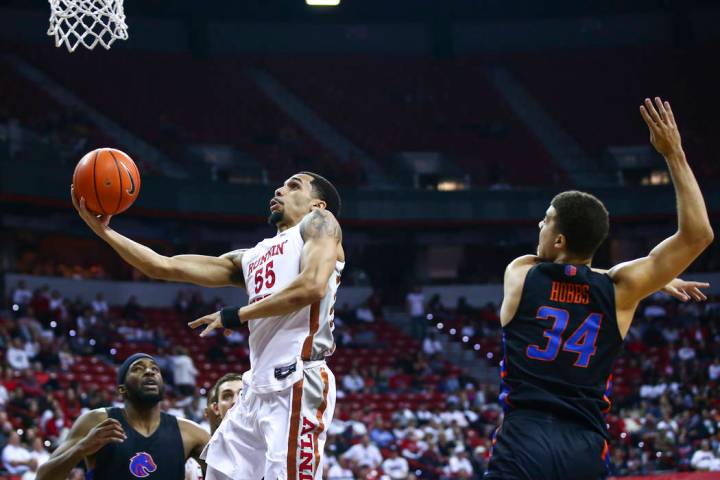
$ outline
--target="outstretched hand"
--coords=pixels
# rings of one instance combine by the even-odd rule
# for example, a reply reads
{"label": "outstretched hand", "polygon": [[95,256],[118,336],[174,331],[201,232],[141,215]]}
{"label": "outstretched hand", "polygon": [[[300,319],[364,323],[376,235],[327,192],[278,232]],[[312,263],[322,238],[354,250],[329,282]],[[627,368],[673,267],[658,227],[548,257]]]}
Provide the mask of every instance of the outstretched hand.
{"label": "outstretched hand", "polygon": [[[204,316],[196,320],[189,322],[188,324],[193,330],[203,325],[207,325],[204,330],[200,333],[200,337],[205,337],[209,335],[212,331],[223,327],[222,320],[221,321],[220,311]],[[232,330],[228,329],[224,329],[224,335],[228,336],[232,334]]]}
{"label": "outstretched hand", "polygon": [[662,289],[663,292],[681,301],[686,302],[692,299],[699,301],[703,301],[707,300],[707,296],[699,289],[709,288],[710,284],[706,282],[685,281],[679,278],[676,278]]}
{"label": "outstretched hand", "polygon": [[670,105],[667,101],[663,102],[659,97],[655,97],[655,104],[648,98],[645,99],[644,104],[640,106],[640,113],[648,127],[650,132],[650,141],[657,151],[665,157],[682,151],[681,137]]}
{"label": "outstretched hand", "polygon": [[109,228],[109,222],[113,215],[98,215],[91,212],[87,209],[85,199],[83,196],[79,199],[75,197],[74,188],[71,184],[71,199],[73,205],[78,212],[80,216],[85,222],[96,234],[101,235]]}

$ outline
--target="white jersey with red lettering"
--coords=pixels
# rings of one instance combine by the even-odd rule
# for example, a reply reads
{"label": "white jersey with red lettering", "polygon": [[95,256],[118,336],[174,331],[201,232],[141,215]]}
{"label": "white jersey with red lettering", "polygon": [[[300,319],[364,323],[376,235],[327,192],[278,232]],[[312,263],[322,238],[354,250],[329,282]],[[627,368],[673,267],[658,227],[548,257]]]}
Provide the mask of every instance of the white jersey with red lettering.
{"label": "white jersey with red lettering", "polygon": [[[251,388],[259,393],[264,393],[283,390],[302,378],[303,363],[322,360],[333,353],[335,346],[333,336],[334,303],[344,264],[336,261],[335,270],[329,280],[326,294],[320,301],[286,315],[249,321],[249,341],[252,375]],[[250,303],[256,302],[284,288],[299,276],[301,269],[301,260],[304,243],[299,224],[268,239],[264,239],[253,248],[245,251],[242,258],[242,267]]]}
{"label": "white jersey with red lettering", "polygon": [[[208,464],[206,480],[265,479],[322,480],[324,447],[327,436],[327,428],[332,422],[336,398],[335,377],[323,360],[334,351],[333,331],[334,301],[344,264],[338,261],[328,283],[327,293],[321,301],[287,315],[249,321],[251,371],[243,375],[243,390],[240,398],[224,418],[201,456]],[[259,301],[287,286],[300,275],[302,251],[304,244],[298,225],[260,243],[243,253],[242,266],[250,302]]]}

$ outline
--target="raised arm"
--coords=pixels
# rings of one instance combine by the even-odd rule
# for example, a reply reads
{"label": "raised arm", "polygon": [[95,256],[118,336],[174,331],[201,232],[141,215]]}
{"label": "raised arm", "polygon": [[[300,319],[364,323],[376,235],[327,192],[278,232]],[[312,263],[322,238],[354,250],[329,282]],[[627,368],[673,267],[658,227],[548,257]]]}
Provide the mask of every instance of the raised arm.
{"label": "raised arm", "polygon": [[[289,314],[323,299],[341,249],[342,234],[340,226],[333,214],[323,209],[315,209],[301,221],[300,230],[304,240],[304,245],[301,258],[301,272],[293,281],[284,288],[255,303],[239,308],[238,315],[240,322]],[[220,312],[216,312],[189,323],[193,329],[203,325],[208,325],[200,335],[205,336],[215,329],[222,328]]]}
{"label": "raised arm", "polygon": [[179,255],[171,257],[161,255],[151,249],[120,234],[109,227],[111,216],[97,216],[87,210],[84,198],[77,200],[71,189],[71,196],[73,204],[86,224],[102,239],[108,243],[125,261],[150,278],[168,281],[185,282],[208,287],[235,286],[244,286],[244,280],[240,261],[244,250],[237,250],[218,257],[198,255]]}
{"label": "raised arm", "polygon": [[119,422],[108,417],[104,410],[92,410],[79,417],[74,424],[66,440],[53,452],[48,461],[41,465],[37,472],[36,480],[54,480],[67,478],[71,470],[76,467],[79,462],[93,455],[104,446],[111,442],[119,443],[125,440],[126,435]]}
{"label": "raised arm", "polygon": [[656,97],[654,105],[648,98],[640,108],[640,112],[650,131],[650,141],[658,152],[664,157],[669,169],[675,190],[677,203],[678,229],[674,234],[659,244],[645,257],[617,265],[608,272],[616,286],[616,302],[618,311],[634,311],[639,301],[656,291],[662,289],[689,266],[713,240],[714,234],[710,224],[703,196],[683,151],[679,132],[670,104]]}

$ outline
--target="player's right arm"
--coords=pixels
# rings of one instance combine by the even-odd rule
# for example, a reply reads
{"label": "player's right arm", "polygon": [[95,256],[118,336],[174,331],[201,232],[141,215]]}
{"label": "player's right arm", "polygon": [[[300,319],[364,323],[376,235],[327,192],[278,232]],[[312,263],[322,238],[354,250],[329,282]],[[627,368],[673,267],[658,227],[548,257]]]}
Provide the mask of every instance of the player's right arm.
{"label": "player's right arm", "polygon": [[77,200],[71,189],[71,196],[73,204],[86,224],[101,238],[107,242],[125,261],[150,278],[168,281],[183,282],[209,287],[236,286],[244,286],[244,278],[242,272],[241,261],[243,250],[237,250],[218,257],[199,255],[179,255],[170,257],[159,254],[148,247],[132,240],[120,234],[109,227],[110,216],[97,216],[87,210],[84,199]]}
{"label": "player's right arm", "polygon": [[514,318],[520,303],[526,277],[529,271],[540,259],[535,255],[525,255],[515,259],[506,267],[503,284],[503,298],[500,315],[501,319],[501,325],[504,327]]}
{"label": "player's right arm", "polygon": [[116,420],[108,418],[104,408],[87,412],[79,417],[74,424],[67,438],[50,457],[48,461],[41,465],[37,472],[36,480],[57,480],[66,479],[73,468],[84,459],[93,455],[103,447],[111,442],[120,443],[126,439],[126,435],[120,423]]}
{"label": "player's right arm", "polygon": [[642,116],[650,131],[651,142],[656,149],[666,160],[674,185],[677,204],[678,227],[676,232],[658,245],[645,257],[615,266],[608,273],[615,283],[617,309],[619,313],[629,313],[623,316],[627,325],[621,325],[626,332],[635,309],[640,300],[664,287],[689,266],[713,240],[714,234],[710,224],[704,200],[698,184],[685,156],[681,143],[681,138],[669,103],[656,98],[655,105],[647,98],[644,106],[640,107]]}

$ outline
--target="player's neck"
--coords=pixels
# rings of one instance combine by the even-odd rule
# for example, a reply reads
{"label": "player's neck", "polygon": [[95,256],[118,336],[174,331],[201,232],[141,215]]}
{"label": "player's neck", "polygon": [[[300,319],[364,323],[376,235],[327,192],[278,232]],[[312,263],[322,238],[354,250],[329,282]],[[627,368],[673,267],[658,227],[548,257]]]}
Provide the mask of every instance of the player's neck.
{"label": "player's neck", "polygon": [[554,261],[554,263],[564,264],[581,265],[586,265],[590,267],[592,262],[592,258],[588,259],[589,258],[581,258],[565,253],[561,253]]}
{"label": "player's neck", "polygon": [[278,230],[277,233],[279,234],[295,226],[297,224],[290,224],[280,223],[276,225]]}
{"label": "player's neck", "polygon": [[125,406],[125,411],[126,417],[131,426],[137,430],[151,433],[158,426],[161,412],[160,402],[151,408],[142,408],[127,402]]}

